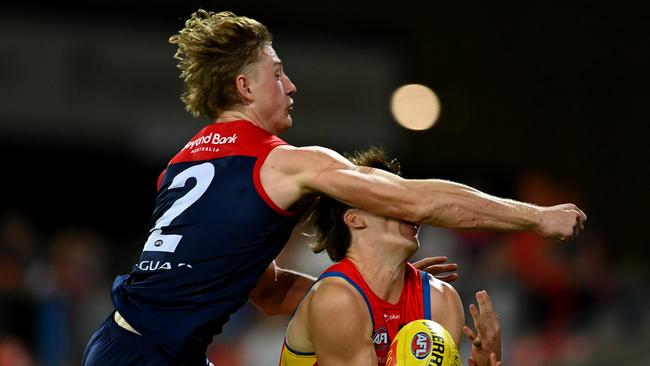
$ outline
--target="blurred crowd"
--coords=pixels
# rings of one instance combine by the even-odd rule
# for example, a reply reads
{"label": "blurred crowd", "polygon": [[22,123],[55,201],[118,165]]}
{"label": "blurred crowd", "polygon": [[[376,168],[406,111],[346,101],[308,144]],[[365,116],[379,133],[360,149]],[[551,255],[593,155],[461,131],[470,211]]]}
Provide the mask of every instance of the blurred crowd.
{"label": "blurred crowd", "polygon": [[[455,231],[422,226],[420,233],[421,248],[412,260],[428,256],[444,255],[459,265],[459,278],[454,284],[466,307],[475,301],[474,293],[484,288],[489,292],[501,322],[505,365],[608,365],[615,362],[627,365],[650,365],[650,324],[647,267],[617,259],[613,254],[625,243],[606,242],[601,228],[587,223],[587,229],[576,242],[561,244],[543,239],[529,233],[501,233],[477,231]],[[0,213],[0,366],[60,366],[79,365],[84,347],[90,335],[111,311],[110,286],[114,276],[129,270],[124,260],[136,260],[140,249],[136,243],[123,254],[124,243],[111,243],[106,234],[84,227],[66,227],[44,232],[19,208],[7,208]],[[253,305],[247,305],[235,314],[208,350],[209,359],[217,366],[277,365],[288,316],[263,316]],[[544,174],[531,172],[520,175],[513,197],[526,201],[546,205],[562,202],[582,203],[578,191],[554,181]],[[299,227],[278,259],[278,265],[316,276],[331,263],[324,254],[315,255],[309,251],[308,228]],[[467,359],[469,351],[467,341],[461,347],[461,354]]]}

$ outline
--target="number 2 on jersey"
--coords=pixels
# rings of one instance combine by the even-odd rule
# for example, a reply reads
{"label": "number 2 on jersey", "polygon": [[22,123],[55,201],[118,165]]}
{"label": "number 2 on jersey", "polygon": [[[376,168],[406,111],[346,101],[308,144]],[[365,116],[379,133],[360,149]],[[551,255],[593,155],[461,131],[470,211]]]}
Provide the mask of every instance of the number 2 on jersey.
{"label": "number 2 on jersey", "polygon": [[212,163],[207,162],[202,164],[193,166],[180,172],[173,180],[168,189],[184,187],[187,181],[191,178],[196,178],[196,185],[185,194],[176,200],[171,206],[156,222],[152,229],[145,245],[143,251],[174,252],[183,235],[171,234],[162,234],[162,228],[169,226],[171,222],[201,197],[208,188],[215,174],[215,169]]}

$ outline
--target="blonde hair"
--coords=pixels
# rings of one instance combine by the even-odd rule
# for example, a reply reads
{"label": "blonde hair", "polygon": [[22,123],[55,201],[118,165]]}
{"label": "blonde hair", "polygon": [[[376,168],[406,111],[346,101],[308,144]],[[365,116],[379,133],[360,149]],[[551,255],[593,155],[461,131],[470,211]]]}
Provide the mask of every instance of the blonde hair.
{"label": "blonde hair", "polygon": [[226,11],[217,13],[199,9],[185,23],[185,27],[176,34],[169,38],[169,42],[178,46],[174,58],[179,60],[177,67],[181,70],[180,78],[184,79],[184,91],[181,97],[187,111],[195,117],[206,117],[214,120],[225,110],[240,103],[235,81],[236,76],[243,72],[258,59],[261,49],[272,41],[272,35],[264,25],[255,20]]}

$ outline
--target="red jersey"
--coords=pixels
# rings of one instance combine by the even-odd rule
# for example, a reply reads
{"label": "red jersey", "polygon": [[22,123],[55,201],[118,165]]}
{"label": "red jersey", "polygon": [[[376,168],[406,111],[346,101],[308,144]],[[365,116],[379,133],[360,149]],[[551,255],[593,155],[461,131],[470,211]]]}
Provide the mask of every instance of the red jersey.
{"label": "red jersey", "polygon": [[[405,269],[404,283],[400,298],[394,305],[386,301],[373,292],[353,263],[346,258],[331,266],[320,276],[318,280],[329,277],[339,277],[344,279],[356,288],[364,299],[368,308],[373,323],[372,337],[379,366],[385,366],[391,342],[401,328],[409,322],[419,319],[431,319],[430,292],[428,274],[417,269],[407,262]],[[283,347],[283,360],[280,365],[316,365],[315,355],[296,352],[288,349],[285,343]]]}

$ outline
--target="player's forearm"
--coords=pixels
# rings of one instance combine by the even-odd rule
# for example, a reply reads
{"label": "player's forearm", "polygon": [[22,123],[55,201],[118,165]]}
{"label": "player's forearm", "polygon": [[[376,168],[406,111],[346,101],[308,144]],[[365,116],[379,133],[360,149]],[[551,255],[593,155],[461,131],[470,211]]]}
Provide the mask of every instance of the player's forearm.
{"label": "player's forearm", "polygon": [[278,310],[278,314],[283,314],[290,315],[296,308],[317,279],[308,275],[287,269],[278,268],[278,277],[280,282],[285,282],[288,286],[283,286],[286,290]]}
{"label": "player's forearm", "polygon": [[535,230],[540,223],[540,208],[534,205],[509,199],[499,198],[462,184],[443,180],[410,180],[407,184],[417,192],[422,199],[421,219],[421,223],[450,228],[488,229],[495,230],[515,231],[520,230]]}
{"label": "player's forearm", "polygon": [[315,278],[298,272],[280,268],[274,265],[267,270],[249,296],[249,300],[255,305],[264,313],[268,315],[288,315],[292,313],[315,281]]}

